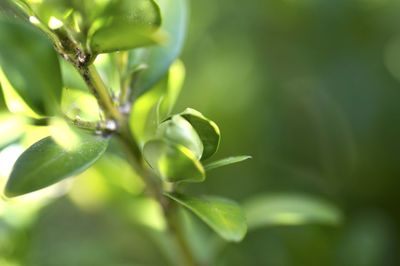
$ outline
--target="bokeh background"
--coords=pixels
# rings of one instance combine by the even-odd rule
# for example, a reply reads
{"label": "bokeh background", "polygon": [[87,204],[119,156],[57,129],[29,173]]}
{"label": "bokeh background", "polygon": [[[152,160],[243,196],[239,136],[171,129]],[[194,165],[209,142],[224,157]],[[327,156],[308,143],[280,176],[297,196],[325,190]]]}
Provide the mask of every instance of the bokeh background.
{"label": "bokeh background", "polygon": [[[188,38],[182,57],[187,69],[187,79],[176,112],[192,106],[217,122],[222,132],[222,142],[218,156],[222,157],[234,154],[249,154],[253,156],[252,161],[212,171],[204,184],[187,187],[190,192],[221,195],[230,197],[242,203],[253,196],[278,193],[311,195],[326,200],[337,206],[344,214],[343,222],[337,226],[315,225],[267,227],[250,233],[241,244],[227,244],[218,256],[215,265],[318,266],[389,266],[400,265],[400,192],[400,138],[400,2],[395,0],[337,0],[333,1],[313,0],[250,0],[238,3],[226,0],[191,1],[191,20]],[[91,178],[77,178],[70,195],[44,202],[34,199],[29,207],[21,203],[17,205],[0,205],[0,253],[0,265],[14,266],[19,265],[64,266],[79,265],[137,265],[164,265],[159,259],[163,256],[141,226],[132,223],[140,209],[144,212],[151,210],[152,202],[126,203],[127,196],[120,187],[121,182],[130,188],[134,179],[127,180],[105,181],[96,175],[99,171],[106,175],[129,171],[122,162],[107,158],[106,162],[85,175]],[[107,182],[115,184],[111,190]],[[34,211],[45,204],[39,212]]]}
{"label": "bokeh background", "polygon": [[331,1],[309,0],[272,0],[268,1],[252,0],[234,4],[228,0],[215,1],[192,1],[192,24],[183,58],[187,68],[186,88],[180,101],[181,106],[193,106],[215,119],[221,128],[223,139],[220,153],[226,155],[238,153],[251,154],[254,158],[249,162],[215,171],[201,189],[211,193],[222,193],[241,200],[256,194],[279,192],[299,192],[319,195],[336,203],[345,213],[345,222],[338,228],[304,227],[267,229],[251,233],[242,244],[235,246],[228,252],[235,253],[228,265],[399,265],[400,185],[400,168],[399,164],[400,136],[400,2],[393,0],[339,0]]}

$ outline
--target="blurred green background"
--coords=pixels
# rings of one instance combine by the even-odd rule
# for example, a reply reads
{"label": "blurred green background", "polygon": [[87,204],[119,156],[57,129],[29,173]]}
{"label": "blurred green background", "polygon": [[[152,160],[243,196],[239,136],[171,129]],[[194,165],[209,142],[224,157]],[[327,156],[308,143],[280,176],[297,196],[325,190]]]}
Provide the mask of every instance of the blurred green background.
{"label": "blurred green background", "polygon": [[345,211],[345,222],[340,228],[330,229],[315,227],[281,228],[267,229],[250,233],[243,243],[226,251],[231,255],[228,265],[399,265],[400,193],[400,167],[399,162],[400,138],[400,2],[393,0],[338,0],[332,1],[310,0],[272,0],[268,1],[252,0],[234,4],[228,0],[215,1],[192,1],[192,23],[183,59],[187,67],[187,83],[180,101],[180,106],[193,106],[216,120],[221,129],[223,136],[220,154],[244,153],[253,155],[254,159],[241,165],[223,168],[215,171],[200,190],[212,193],[222,193],[242,201],[251,195],[272,192],[299,192],[319,195],[338,204]]}
{"label": "blurred green background", "polygon": [[[258,195],[280,193],[313,195],[337,205],[344,212],[344,222],[338,227],[316,225],[263,228],[249,233],[242,243],[225,245],[217,257],[216,265],[317,266],[323,265],[360,266],[389,266],[400,265],[400,213],[398,205],[400,201],[400,166],[398,153],[400,149],[400,2],[395,0],[271,0],[267,1],[253,0],[238,3],[226,0],[191,1],[191,23],[187,42],[182,57],[187,69],[187,79],[176,112],[192,106],[217,122],[222,132],[222,143],[218,156],[222,157],[234,154],[249,154],[253,156],[252,161],[212,171],[205,183],[189,186],[187,190],[197,193],[223,195],[241,202]],[[80,266],[101,265],[164,265],[159,258],[171,256],[160,253],[141,226],[130,222],[138,211],[134,203],[126,204],[127,197],[117,184],[111,190],[93,172],[91,182],[77,178],[72,194],[88,196],[79,202],[76,196],[67,196],[54,200],[37,214],[33,215],[35,208],[46,203],[32,201],[29,209],[23,210],[25,205],[21,204],[18,211],[10,206],[0,204],[0,253],[0,265]],[[108,165],[111,174],[122,170],[117,167]],[[116,180],[118,184],[136,181]],[[79,191],[84,184],[89,188]]]}

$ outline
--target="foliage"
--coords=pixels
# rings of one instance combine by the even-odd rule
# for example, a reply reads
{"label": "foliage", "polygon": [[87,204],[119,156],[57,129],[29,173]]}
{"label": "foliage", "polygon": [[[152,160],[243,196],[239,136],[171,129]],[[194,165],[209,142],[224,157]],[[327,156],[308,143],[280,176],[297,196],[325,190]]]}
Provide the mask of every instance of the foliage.
{"label": "foliage", "polygon": [[[285,197],[253,204],[248,212],[243,211],[238,204],[230,200],[213,196],[190,196],[185,191],[187,183],[204,183],[209,170],[247,160],[251,156],[236,156],[209,162],[220,146],[221,133],[216,123],[196,110],[189,108],[177,113],[172,112],[183,83],[185,72],[182,62],[178,60],[185,39],[188,11],[187,0],[150,0],[128,1],[97,0],[87,1],[61,0],[54,1],[6,0],[0,7],[0,83],[4,97],[0,103],[3,124],[12,116],[14,136],[5,138],[2,147],[17,143],[26,148],[16,161],[5,186],[5,196],[12,198],[51,186],[62,191],[66,183],[60,180],[81,174],[90,181],[86,184],[93,193],[79,193],[81,179],[70,190],[64,189],[77,204],[89,209],[99,201],[96,197],[100,194],[107,198],[107,190],[121,192],[126,198],[110,198],[109,202],[118,201],[121,216],[130,216],[130,209],[134,210],[130,220],[135,221],[133,231],[138,230],[155,241],[160,253],[178,253],[177,258],[164,258],[173,265],[197,265],[203,260],[212,262],[219,247],[215,246],[213,251],[201,259],[185,230],[185,219],[179,214],[184,209],[189,210],[226,241],[240,242],[247,232],[246,218],[258,226],[276,224],[287,224],[270,217],[289,210],[303,219],[330,225],[338,223],[340,212],[311,199],[302,200]],[[15,261],[23,257],[16,252],[3,260]],[[115,160],[108,166],[105,157]],[[140,263],[143,256],[138,256],[136,263]],[[127,164],[129,169],[121,171]],[[103,170],[114,167],[114,171]]]}

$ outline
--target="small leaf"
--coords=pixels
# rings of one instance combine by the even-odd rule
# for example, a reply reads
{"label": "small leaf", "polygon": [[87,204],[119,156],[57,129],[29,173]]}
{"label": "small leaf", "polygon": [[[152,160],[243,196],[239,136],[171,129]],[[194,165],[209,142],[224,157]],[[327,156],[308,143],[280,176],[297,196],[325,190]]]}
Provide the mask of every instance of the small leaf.
{"label": "small leaf", "polygon": [[186,35],[188,20],[188,5],[187,0],[157,0],[161,10],[162,21],[161,30],[167,34],[167,39],[165,44],[148,48],[132,50],[130,53],[130,65],[134,68],[136,64],[144,64],[149,67],[146,69],[135,83],[137,90],[138,96],[153,87],[158,81],[162,79],[169,68],[179,55],[182,49]]}
{"label": "small leaf", "polygon": [[130,124],[131,130],[142,146],[149,139],[154,138],[160,119],[163,119],[168,116],[174,105],[182,86],[185,72],[183,64],[179,61],[176,61],[170,68],[167,76],[159,82],[156,86],[139,97],[133,104],[130,119]]}
{"label": "small leaf", "polygon": [[223,238],[228,241],[238,242],[242,240],[247,232],[247,228],[245,216],[239,205],[233,201],[217,197],[205,197],[205,196],[197,198],[176,194],[165,194],[170,198],[190,210],[212,228],[217,233]]}
{"label": "small leaf", "polygon": [[178,115],[175,115],[170,119],[162,123],[158,126],[157,133],[157,137],[164,139],[168,141],[177,145],[181,145],[189,149],[195,155],[197,159],[201,159],[200,158],[203,152],[203,145],[198,135],[189,122],[188,123],[185,119]]}
{"label": "small leaf", "polygon": [[209,163],[204,166],[205,170],[207,171],[224,166],[233,164],[241,162],[253,158],[250,156],[233,156],[235,157],[230,157],[226,158],[213,162]]}
{"label": "small leaf", "polygon": [[271,195],[259,196],[247,202],[244,207],[246,214],[249,228],[254,229],[269,226],[280,226],[312,224],[335,225],[339,224],[342,219],[342,213],[337,207],[323,200],[313,197],[304,195],[282,194],[275,195]]}
{"label": "small leaf", "polygon": [[6,196],[11,197],[18,196],[44,188],[60,181],[66,178],[77,174],[85,170],[98,160],[105,151],[108,144],[108,140],[101,137],[79,132],[78,135],[80,143],[73,148],[67,150],[59,145],[50,137],[45,138],[34,144],[30,147],[19,157],[14,166],[11,174],[6,186],[5,192]]}
{"label": "small leaf", "polygon": [[176,60],[170,67],[168,73],[168,79],[166,89],[162,97],[162,100],[160,108],[160,119],[165,119],[171,112],[182,89],[185,78],[185,67],[182,61]]}
{"label": "small leaf", "polygon": [[155,139],[148,142],[144,145],[143,151],[144,157],[147,162],[165,182],[202,182],[205,178],[205,173],[203,167],[190,150],[183,146],[174,144],[164,140]]}
{"label": "small leaf", "polygon": [[131,49],[152,44],[159,43],[162,38],[157,30],[161,23],[161,15],[158,5],[152,0],[120,0],[106,9],[105,14],[94,23],[94,27],[96,27],[90,41],[90,47],[95,54]]}
{"label": "small leaf", "polygon": [[[40,115],[54,115],[58,110],[58,105],[61,99],[62,83],[60,68],[57,56],[49,40],[38,30],[31,26],[15,22],[0,20],[0,65],[4,73],[8,80],[19,95],[29,106],[33,111]],[[0,82],[4,83],[4,76]]]}
{"label": "small leaf", "polygon": [[184,111],[180,115],[184,118],[191,124],[198,134],[202,142],[204,147],[204,151],[202,156],[202,160],[210,158],[218,149],[220,141],[220,131],[217,125],[212,121],[203,116],[200,112],[190,108],[188,108]]}

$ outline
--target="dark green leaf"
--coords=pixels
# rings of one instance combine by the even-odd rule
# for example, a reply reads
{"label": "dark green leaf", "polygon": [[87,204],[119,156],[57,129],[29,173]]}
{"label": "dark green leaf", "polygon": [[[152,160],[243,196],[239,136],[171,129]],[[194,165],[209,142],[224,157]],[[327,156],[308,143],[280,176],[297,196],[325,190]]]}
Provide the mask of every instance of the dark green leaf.
{"label": "dark green leaf", "polygon": [[145,144],[143,150],[144,158],[148,163],[164,181],[171,182],[202,182],[205,178],[205,173],[203,167],[190,150],[183,146],[174,144],[164,140],[160,140],[151,140]]}
{"label": "dark green leaf", "polygon": [[62,83],[60,68],[57,56],[50,42],[40,31],[29,25],[22,24],[15,22],[0,20],[0,66],[6,76],[0,75],[0,81],[3,83],[6,77],[16,91],[29,106],[35,112],[40,115],[53,115],[57,112],[59,103],[61,99]]}
{"label": "dark green leaf", "polygon": [[190,108],[188,108],[184,111],[180,115],[184,118],[191,124],[198,134],[202,142],[204,147],[204,151],[202,156],[202,160],[210,158],[218,149],[220,141],[220,132],[218,126],[212,121],[203,116],[200,112]]}
{"label": "dark green leaf", "polygon": [[233,156],[235,157],[230,157],[226,158],[213,162],[209,163],[204,166],[205,170],[207,171],[224,166],[241,162],[253,158],[250,156]]}
{"label": "dark green leaf", "polygon": [[167,196],[190,210],[207,224],[217,233],[223,238],[228,241],[238,242],[242,240],[247,232],[247,228],[245,216],[239,205],[233,201],[217,197],[207,197],[203,196],[198,198],[175,194],[166,194]]}
{"label": "dark green leaf", "polygon": [[164,139],[172,143],[183,146],[189,149],[199,160],[202,155],[203,151],[203,145],[198,135],[189,122],[188,123],[185,119],[178,115],[175,115],[170,119],[162,123],[158,126],[157,133],[157,137]]}
{"label": "dark green leaf", "polygon": [[187,0],[157,0],[161,10],[161,15],[163,19],[161,29],[168,34],[166,43],[159,46],[157,46],[146,48],[144,52],[142,49],[134,50],[130,53],[132,67],[135,67],[135,64],[146,64],[148,67],[135,83],[139,94],[141,94],[155,85],[159,80],[163,78],[171,65],[179,55],[182,49],[185,39],[188,20],[188,5]]}
{"label": "dark green leaf", "polygon": [[259,196],[247,202],[244,207],[246,214],[249,228],[254,229],[261,227],[269,226],[315,224],[336,225],[340,223],[342,219],[342,212],[336,207],[323,200],[311,196],[287,194],[278,194],[276,195],[271,195]]}
{"label": "dark green leaf", "polygon": [[98,19],[93,26],[97,28],[91,37],[90,44],[92,51],[96,54],[130,49],[142,46],[158,43],[161,39],[160,33],[156,31],[161,24],[161,15],[158,5],[152,0],[120,0],[106,10],[103,16]]}
{"label": "dark green leaf", "polygon": [[5,194],[9,197],[19,196],[51,185],[66,178],[77,174],[85,170],[98,160],[107,148],[108,140],[101,137],[80,132],[76,134],[80,141],[70,149],[64,148],[58,144],[50,137],[45,138],[34,144],[23,153],[18,159],[14,166],[11,174],[6,186]]}

